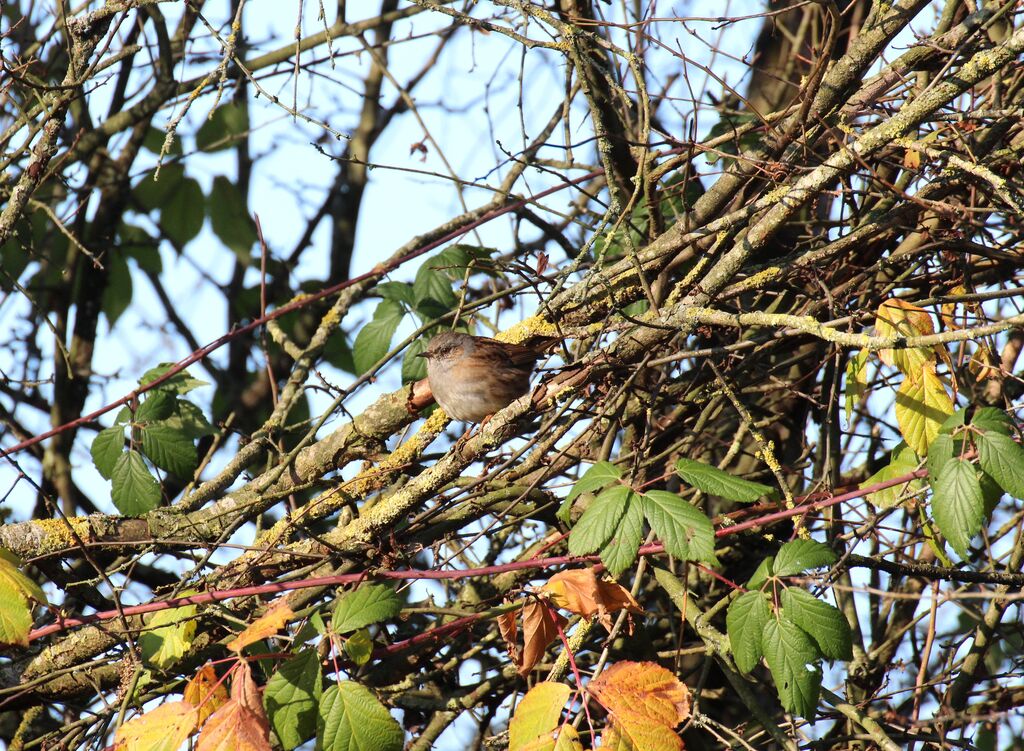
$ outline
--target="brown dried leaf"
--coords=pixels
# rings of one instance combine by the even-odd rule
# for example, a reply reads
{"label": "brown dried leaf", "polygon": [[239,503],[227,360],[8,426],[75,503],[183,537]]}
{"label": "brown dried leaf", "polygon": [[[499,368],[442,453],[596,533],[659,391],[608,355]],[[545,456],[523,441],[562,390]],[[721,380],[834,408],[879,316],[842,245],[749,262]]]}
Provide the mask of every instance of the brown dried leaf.
{"label": "brown dried leaf", "polygon": [[519,666],[521,657],[518,646],[517,639],[518,634],[517,621],[519,610],[513,610],[498,616],[497,621],[499,630],[511,660]]}
{"label": "brown dried leaf", "polygon": [[523,620],[524,646],[522,660],[518,670],[520,675],[526,676],[541,659],[548,645],[558,637],[559,632],[568,623],[567,619],[551,609],[543,602],[532,601],[523,606]]}
{"label": "brown dried leaf", "polygon": [[558,572],[539,591],[546,593],[553,604],[587,618],[597,617],[606,628],[611,626],[610,614],[624,609],[636,614],[643,614],[643,610],[627,590],[617,583],[598,578],[592,568]]}
{"label": "brown dried leaf", "polygon": [[265,718],[258,715],[235,699],[231,699],[211,716],[203,727],[196,746],[196,751],[272,751],[269,739],[269,726]]}

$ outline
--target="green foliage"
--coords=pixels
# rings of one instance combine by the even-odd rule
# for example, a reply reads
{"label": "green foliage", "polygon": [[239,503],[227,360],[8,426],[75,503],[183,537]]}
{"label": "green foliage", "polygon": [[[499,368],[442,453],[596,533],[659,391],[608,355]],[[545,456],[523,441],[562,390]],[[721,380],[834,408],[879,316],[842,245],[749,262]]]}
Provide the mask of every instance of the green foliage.
{"label": "green foliage", "polygon": [[732,501],[748,503],[753,502],[764,496],[774,496],[775,492],[772,487],[736,477],[708,464],[684,458],[680,458],[676,464],[677,473],[690,485],[706,493],[724,498]]}
{"label": "green foliage", "polygon": [[621,484],[617,484],[599,493],[574,526],[569,538],[568,548],[571,555],[578,556],[590,554],[601,548],[612,538],[626,510],[628,504],[635,495],[630,487]]}
{"label": "green foliage", "polygon": [[391,586],[379,584],[364,584],[356,589],[345,593],[337,600],[332,619],[332,627],[335,632],[341,634],[348,633],[372,624],[390,619],[400,612],[403,604],[401,599]]}
{"label": "green foliage", "polygon": [[799,587],[788,585],[780,578],[836,562],[836,556],[830,548],[814,541],[798,539],[784,544],[776,556],[764,559],[747,584],[749,590],[733,600],[727,611],[726,622],[732,653],[738,669],[745,673],[754,669],[763,656],[773,677],[780,700],[786,709],[808,717],[813,716],[821,683],[820,660],[852,659],[852,634],[845,616],[835,607],[816,598]]}
{"label": "green foliage", "polygon": [[315,649],[306,648],[300,651],[290,659],[283,662],[271,676],[265,687],[263,701],[272,728],[286,751],[290,751],[313,737],[316,731],[317,710],[322,694],[322,674],[319,656]]}
{"label": "green foliage", "polygon": [[353,751],[357,749],[380,751],[402,751],[404,744],[404,732],[387,710],[369,690],[357,683],[350,681],[341,681],[330,686],[320,698],[316,732],[316,751]]}
{"label": "green foliage", "polygon": [[192,604],[158,611],[146,618],[146,629],[139,637],[138,644],[144,664],[148,666],[163,669],[169,668],[183,656],[191,646],[195,635],[197,607]]}
{"label": "green foliage", "polygon": [[1010,495],[1018,499],[1024,499],[1024,448],[1007,435],[993,431],[980,433],[976,438],[980,466],[989,475]]}
{"label": "green foliage", "polygon": [[129,266],[123,253],[114,251],[106,254],[105,259],[108,272],[107,284],[104,289],[101,305],[101,309],[106,318],[111,329],[115,326],[120,317],[130,304],[133,296],[133,286]]}
{"label": "green foliage", "polygon": [[667,552],[674,556],[683,560],[695,560],[713,564],[718,563],[714,550],[714,530],[710,519],[701,511],[678,495],[661,490],[652,490],[643,495],[645,515],[657,537],[664,545]]}
{"label": "green foliage", "polygon": [[216,176],[206,205],[210,217],[212,230],[217,236],[236,256],[243,263],[248,263],[251,257],[252,248],[258,239],[255,223],[250,213],[245,195],[231,180],[223,176]]}
{"label": "green foliage", "polygon": [[941,473],[933,485],[932,512],[938,528],[961,557],[965,557],[970,540],[980,529],[984,511],[984,502],[977,471],[969,461],[961,459],[952,459],[943,466]]}
{"label": "green foliage", "polygon": [[[859,485],[862,489],[909,474],[917,469],[920,461],[915,452],[903,440],[891,451],[890,462]],[[924,481],[919,479],[913,479],[905,484],[892,486],[868,494],[867,499],[875,505],[881,508],[888,508],[897,505],[906,494],[920,491],[925,485]],[[934,440],[929,449],[928,459],[931,461],[935,445]]]}
{"label": "green foliage", "polygon": [[378,304],[372,320],[360,329],[353,348],[353,357],[357,375],[365,374],[389,352],[391,340],[405,313],[400,303],[385,299]]}
{"label": "green foliage", "polygon": [[[114,425],[99,432],[90,448],[94,465],[103,477],[112,481],[112,500],[122,514],[132,516],[141,515],[157,507],[161,498],[160,486],[147,465],[146,461],[182,479],[189,479],[196,469],[198,458],[195,440],[214,431],[197,406],[181,397],[206,383],[182,371],[142,395],[140,404],[133,409],[126,407],[119,411]],[[170,363],[164,363],[144,373],[139,382],[141,387],[152,383],[174,366]],[[127,448],[125,444],[126,429],[130,440]]]}
{"label": "green foliage", "polygon": [[247,135],[249,128],[248,106],[244,101],[238,102],[233,101],[225,103],[213,110],[196,134],[196,146],[203,151],[216,151],[236,145],[239,140]]}
{"label": "green foliage", "polygon": [[132,191],[132,195],[136,202],[146,213],[159,209],[166,204],[181,187],[185,178],[185,167],[181,164],[168,164],[162,166],[158,174],[156,169],[148,171],[136,185]]}
{"label": "green foliage", "polygon": [[601,547],[600,556],[602,562],[613,577],[617,577],[633,565],[643,538],[644,509],[641,498],[633,494],[629,494],[622,514],[609,540]]}
{"label": "green foliage", "polygon": [[344,640],[343,647],[347,656],[357,665],[360,666],[367,664],[372,656],[373,644],[368,629],[362,628],[355,632],[351,636]]}
{"label": "green foliage", "polygon": [[198,235],[205,221],[204,198],[201,187],[195,179],[186,177],[181,182],[166,202],[162,204],[160,215],[160,226],[168,238],[180,249]]}

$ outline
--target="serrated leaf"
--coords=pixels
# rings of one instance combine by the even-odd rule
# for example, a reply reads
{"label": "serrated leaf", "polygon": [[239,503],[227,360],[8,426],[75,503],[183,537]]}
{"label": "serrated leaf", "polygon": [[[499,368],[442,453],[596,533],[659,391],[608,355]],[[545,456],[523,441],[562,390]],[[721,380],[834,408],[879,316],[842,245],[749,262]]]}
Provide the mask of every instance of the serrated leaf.
{"label": "serrated leaf", "polygon": [[714,552],[714,531],[712,523],[705,514],[679,496],[666,491],[652,490],[643,496],[644,514],[659,540],[664,544],[666,552],[684,560],[694,560],[717,564],[717,559]]}
{"label": "serrated leaf", "polygon": [[205,151],[214,151],[234,146],[249,130],[248,108],[246,103],[232,101],[224,104],[213,110],[196,133],[196,144],[199,149]]}
{"label": "serrated leaf", "polygon": [[610,614],[624,610],[639,614],[644,612],[628,590],[615,582],[606,580],[597,576],[593,568],[567,570],[556,573],[539,589],[554,606],[565,609],[589,619],[596,616],[607,628],[611,628]]}
{"label": "serrated leaf", "polygon": [[600,557],[602,562],[613,577],[617,577],[635,562],[638,550],[643,538],[643,531],[642,527],[644,515],[641,499],[635,495],[631,495],[627,503],[625,510],[611,539],[600,549]]}
{"label": "serrated leaf", "polygon": [[[682,751],[684,743],[674,728],[690,716],[690,691],[670,670],[651,662],[626,662],[615,663],[587,685],[587,691],[608,711],[611,734],[620,738],[617,742],[621,748],[642,751]],[[602,749],[608,743],[609,735],[607,731],[602,738]],[[622,746],[624,740],[628,745]]]}
{"label": "serrated leaf", "polygon": [[818,656],[817,648],[805,631],[791,621],[770,618],[762,632],[762,650],[775,684],[780,701],[785,709],[808,718],[813,717],[817,704],[821,683],[821,673],[816,663]]}
{"label": "serrated leaf", "polygon": [[169,199],[161,205],[160,226],[167,236],[177,247],[181,248],[198,235],[205,221],[204,196],[200,185],[195,179],[185,177]]}
{"label": "serrated leaf", "polygon": [[176,401],[174,414],[160,423],[184,435],[191,440],[195,440],[203,436],[215,434],[219,431],[210,424],[197,406],[188,401],[180,399]]}
{"label": "serrated leaf", "polygon": [[388,353],[393,336],[404,316],[404,310],[400,304],[392,300],[382,300],[375,310],[373,319],[360,330],[356,338],[353,349],[353,359],[357,374],[362,375],[368,371]]}
{"label": "serrated leaf", "polygon": [[1024,448],[1009,437],[998,432],[990,431],[979,434],[976,439],[979,455],[979,462],[983,470],[989,475],[1002,487],[1004,491],[1015,498],[1024,499]]}
{"label": "serrated leaf", "polygon": [[159,505],[161,497],[160,486],[146,466],[141,454],[134,450],[129,450],[119,457],[112,472],[112,501],[122,514],[128,516],[137,516],[147,513]]}
{"label": "serrated leaf", "polygon": [[252,248],[258,239],[254,220],[250,214],[248,204],[244,195],[234,182],[223,176],[217,176],[214,180],[207,204],[213,232],[236,256],[244,264],[248,263],[251,257]]}
{"label": "serrated leaf", "polygon": [[785,587],[782,593],[781,602],[783,611],[782,617],[791,621],[805,631],[817,645],[822,655],[830,659],[852,660],[852,634],[845,616],[835,607],[816,598],[808,592],[797,587]]}
{"label": "serrated leaf", "polygon": [[845,418],[848,425],[851,419],[854,407],[859,404],[867,390],[867,364],[870,352],[863,349],[847,361],[845,377]]}
{"label": "serrated leaf", "polygon": [[176,399],[172,393],[156,389],[144,395],[144,399],[134,413],[133,422],[142,423],[161,421],[171,416],[174,412]]}
{"label": "serrated leaf", "polygon": [[[858,486],[863,489],[913,472],[918,468],[919,460],[917,456],[903,440],[891,452],[890,462]],[[907,496],[923,489],[924,485],[923,481],[919,479],[911,479],[907,483],[890,487],[870,493],[866,498],[873,504],[882,508],[888,508],[894,506],[900,502]],[[942,437],[938,436],[936,440]]]}
{"label": "serrated leaf", "polygon": [[120,751],[178,751],[195,729],[198,722],[198,712],[194,706],[184,700],[165,703],[125,723],[117,729],[115,736],[115,747]]}
{"label": "serrated leaf", "polygon": [[1011,435],[1014,426],[1012,418],[1004,411],[993,407],[983,407],[976,410],[971,419],[971,425],[976,428],[985,432],[994,432],[1007,436]]}
{"label": "serrated leaf", "polygon": [[541,682],[530,689],[518,704],[509,723],[509,731],[508,747],[509,751],[536,751],[544,746],[536,745],[539,740],[546,739],[550,741],[550,749],[554,748],[553,732],[560,726],[562,710],[573,690],[565,684],[549,682]]}
{"label": "serrated leaf", "polygon": [[934,484],[946,463],[955,456],[961,456],[964,445],[964,440],[956,439],[950,434],[941,432],[935,437],[930,446],[926,462],[930,482]]}
{"label": "serrated leaf", "polygon": [[269,739],[269,725],[260,704],[253,704],[234,695],[238,679],[236,674],[232,692],[232,698],[209,717],[202,729],[195,747],[195,751],[272,751]]}
{"label": "serrated leaf", "polygon": [[406,349],[403,360],[401,374],[403,383],[415,382],[427,377],[426,363],[425,359],[419,356],[426,348],[426,339],[422,337],[411,343]]}
{"label": "serrated leaf", "polygon": [[173,428],[165,422],[157,422],[144,426],[141,430],[143,452],[157,466],[182,479],[190,479],[198,464],[197,450],[193,442],[181,431]]}
{"label": "serrated leaf", "polygon": [[775,576],[791,576],[815,568],[832,565],[837,559],[831,548],[819,542],[812,540],[797,539],[784,544],[776,555],[773,567]]}
{"label": "serrated leaf", "polygon": [[[208,382],[195,378],[186,370],[182,370],[158,385],[150,393],[159,392],[169,392],[180,396],[188,393],[198,387],[209,385]],[[165,361],[147,370],[139,380],[139,386],[146,386],[165,374],[177,364]]]}
{"label": "serrated leaf", "polygon": [[758,588],[771,577],[774,576],[774,568],[775,556],[766,556],[760,563],[745,585],[749,589],[753,589]]}
{"label": "serrated leaf", "polygon": [[706,493],[734,501],[747,503],[755,501],[762,497],[773,493],[772,487],[733,476],[711,465],[681,457],[676,464],[677,473],[690,485]]}
{"label": "serrated leaf", "polygon": [[132,279],[130,269],[123,253],[117,252],[110,252],[105,257],[105,263],[107,267],[108,275],[107,283],[104,289],[101,304],[101,310],[107,319],[109,327],[113,329],[121,316],[131,303],[133,295]]}
{"label": "serrated leaf", "polygon": [[[927,335],[935,332],[930,315],[923,309],[896,297],[881,303],[876,314],[875,328],[877,336],[886,337],[894,336],[909,337]],[[877,355],[885,364],[896,367],[910,379],[917,380],[924,370],[934,369],[934,352],[928,348],[880,349]]]}
{"label": "serrated leaf", "polygon": [[742,673],[748,673],[756,667],[763,654],[761,641],[764,628],[771,616],[767,595],[758,591],[747,591],[731,602],[727,610],[726,623],[732,654],[737,667]]}
{"label": "serrated leaf", "polygon": [[953,404],[937,375],[932,370],[924,369],[918,379],[905,378],[896,395],[895,412],[902,436],[910,447],[920,456],[925,456],[932,441],[949,415],[953,413]]}
{"label": "serrated leaf", "polygon": [[571,555],[578,556],[590,554],[599,549],[607,543],[615,532],[629,502],[636,495],[627,486],[619,484],[602,491],[587,508],[570,532],[568,547]]}
{"label": "serrated leaf", "polygon": [[290,659],[283,662],[270,678],[264,691],[263,700],[270,724],[285,750],[290,751],[315,736],[318,704],[322,693],[322,674],[319,656],[315,649],[304,649]]}
{"label": "serrated leaf", "polygon": [[198,709],[198,723],[202,723],[213,713],[229,699],[225,682],[219,679],[212,664],[206,663],[188,682],[183,693],[183,699]]}
{"label": "serrated leaf", "polygon": [[90,448],[90,452],[95,466],[104,479],[110,480],[117,461],[125,449],[124,434],[124,427],[120,425],[115,425],[99,432],[93,440]]}
{"label": "serrated leaf", "polygon": [[155,612],[146,619],[146,628],[140,636],[138,642],[143,661],[148,666],[166,669],[178,661],[190,648],[195,637],[197,607],[192,604]]}
{"label": "serrated leaf", "polygon": [[247,647],[274,635],[279,631],[295,616],[286,599],[282,597],[271,604],[264,613],[251,623],[230,642],[226,645],[229,650],[240,653]]}
{"label": "serrated leaf", "polygon": [[597,490],[615,482],[622,477],[622,472],[614,465],[606,461],[601,461],[590,467],[576,482],[566,498],[570,502],[582,493]]}
{"label": "serrated leaf", "polygon": [[396,301],[407,305],[413,307],[415,303],[415,297],[412,284],[407,282],[388,281],[379,284],[372,290],[377,294],[384,299]]}
{"label": "serrated leaf", "polygon": [[373,643],[371,638],[367,629],[363,628],[358,630],[346,639],[345,638],[343,646],[346,654],[352,662],[358,666],[365,665],[371,659],[373,650]]}
{"label": "serrated leaf", "polygon": [[133,196],[145,211],[151,211],[165,205],[180,187],[185,177],[185,169],[183,164],[169,164],[161,166],[157,179],[153,179],[156,174],[155,169],[147,172],[134,188],[132,192]]}
{"label": "serrated leaf", "polygon": [[969,461],[958,459],[951,459],[944,466],[937,480],[933,485],[932,514],[939,529],[960,556],[965,558],[970,541],[980,529],[983,517],[984,500],[976,469]]}
{"label": "serrated leaf", "polygon": [[404,732],[387,710],[368,689],[351,681],[341,681],[330,686],[323,694],[320,700],[317,721],[317,751],[402,751],[404,744]]}
{"label": "serrated leaf", "polygon": [[379,584],[365,584],[352,591],[346,592],[338,600],[331,620],[334,632],[342,634],[357,630],[366,626],[393,618],[402,610],[403,601],[391,586]]}
{"label": "serrated leaf", "polygon": [[15,645],[28,648],[28,634],[32,624],[32,614],[26,598],[17,591],[7,586],[0,586],[0,645]]}
{"label": "serrated leaf", "polygon": [[458,299],[455,293],[452,280],[444,273],[431,269],[429,258],[418,270],[413,282],[414,304],[418,309],[424,301],[430,300],[442,306],[445,311],[451,310],[457,305]]}

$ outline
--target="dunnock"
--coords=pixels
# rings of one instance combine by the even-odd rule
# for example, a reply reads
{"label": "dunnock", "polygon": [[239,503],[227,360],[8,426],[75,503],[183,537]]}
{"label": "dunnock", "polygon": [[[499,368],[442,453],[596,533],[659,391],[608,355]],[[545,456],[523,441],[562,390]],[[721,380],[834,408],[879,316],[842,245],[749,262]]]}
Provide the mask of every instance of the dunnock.
{"label": "dunnock", "polygon": [[424,352],[418,355],[427,359],[428,380],[435,400],[452,419],[473,422],[481,422],[529,391],[531,374],[537,362],[543,355],[544,345],[537,347],[500,342],[494,339],[445,330],[433,337]]}

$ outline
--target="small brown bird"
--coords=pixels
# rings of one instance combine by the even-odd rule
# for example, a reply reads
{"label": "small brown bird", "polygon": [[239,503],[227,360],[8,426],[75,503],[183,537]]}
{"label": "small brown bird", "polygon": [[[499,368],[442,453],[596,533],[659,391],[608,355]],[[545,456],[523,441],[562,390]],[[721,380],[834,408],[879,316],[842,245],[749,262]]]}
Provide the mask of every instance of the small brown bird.
{"label": "small brown bird", "polygon": [[537,347],[500,342],[494,339],[445,330],[433,337],[424,352],[418,355],[427,359],[428,380],[435,400],[452,419],[472,422],[481,422],[529,391],[531,375],[546,346],[552,339]]}

